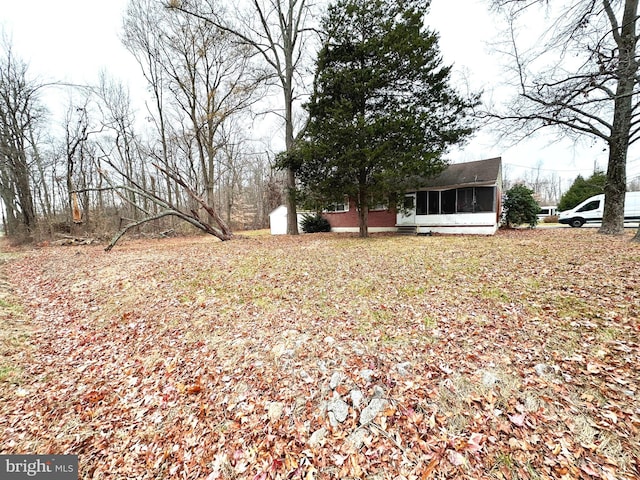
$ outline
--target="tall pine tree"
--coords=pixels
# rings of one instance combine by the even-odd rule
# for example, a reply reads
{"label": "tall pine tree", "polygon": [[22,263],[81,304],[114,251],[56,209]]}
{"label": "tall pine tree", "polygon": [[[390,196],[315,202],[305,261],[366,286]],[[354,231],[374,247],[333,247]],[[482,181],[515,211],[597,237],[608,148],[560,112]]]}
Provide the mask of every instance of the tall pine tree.
{"label": "tall pine tree", "polygon": [[356,201],[359,214],[360,236],[368,236],[368,212],[371,199],[385,195],[402,193],[409,185],[409,180],[439,173],[445,165],[443,155],[449,146],[461,142],[473,132],[468,114],[478,97],[463,98],[450,85],[450,67],[444,66],[438,47],[438,35],[424,27],[424,19],[430,0],[339,0],[330,6],[323,22],[325,37],[318,59],[313,93],[307,106],[309,121],[305,137],[298,150],[298,175],[307,191],[319,198],[329,201],[347,195]]}

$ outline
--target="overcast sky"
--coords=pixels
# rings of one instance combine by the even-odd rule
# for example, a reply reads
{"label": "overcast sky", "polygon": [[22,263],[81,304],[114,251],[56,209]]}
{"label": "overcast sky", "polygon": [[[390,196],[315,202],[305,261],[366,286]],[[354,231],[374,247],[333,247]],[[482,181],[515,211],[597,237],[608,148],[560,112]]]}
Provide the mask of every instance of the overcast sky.
{"label": "overcast sky", "polygon": [[[119,38],[123,12],[129,0],[29,0],[11,1],[5,0],[0,11],[0,25],[11,39],[14,53],[28,63],[30,74],[46,81],[62,81],[81,84],[95,83],[101,70],[129,85],[133,97],[144,95],[143,80],[137,63],[121,44]],[[464,74],[474,89],[481,89],[490,95],[502,76],[497,54],[491,50],[490,43],[496,39],[500,29],[487,10],[488,0],[433,0],[428,22],[440,35],[440,46],[446,62],[452,64],[458,76]],[[591,147],[586,144],[577,148],[570,142],[550,145],[549,137],[542,137],[511,147],[497,144],[488,131],[484,132],[461,150],[453,152],[449,157],[454,161],[467,161],[502,156],[506,175],[512,180],[537,170],[544,176],[555,172],[565,179],[563,189],[567,188],[578,174],[591,175],[595,164],[602,169],[606,168],[607,153],[601,142]],[[640,175],[640,161],[631,155],[628,171],[629,178]]]}

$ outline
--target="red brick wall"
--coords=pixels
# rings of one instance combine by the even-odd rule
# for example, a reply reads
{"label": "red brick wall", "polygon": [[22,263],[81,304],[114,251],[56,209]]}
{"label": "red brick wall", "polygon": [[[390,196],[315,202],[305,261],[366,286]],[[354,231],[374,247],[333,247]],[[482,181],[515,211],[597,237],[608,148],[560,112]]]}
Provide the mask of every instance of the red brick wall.
{"label": "red brick wall", "polygon": [[[349,211],[345,212],[326,212],[321,215],[328,220],[332,227],[353,227],[358,228],[359,226],[358,212],[354,201],[350,201]],[[388,210],[379,210],[369,211],[368,218],[368,227],[394,227],[396,224],[396,213],[395,208],[392,207]]]}

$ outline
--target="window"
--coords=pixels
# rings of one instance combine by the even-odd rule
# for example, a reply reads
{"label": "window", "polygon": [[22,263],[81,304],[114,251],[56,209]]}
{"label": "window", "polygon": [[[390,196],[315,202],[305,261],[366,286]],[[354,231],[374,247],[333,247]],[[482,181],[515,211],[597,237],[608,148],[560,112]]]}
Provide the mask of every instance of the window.
{"label": "window", "polygon": [[389,203],[387,198],[377,198],[372,195],[369,198],[369,211],[381,211],[389,209]]}
{"label": "window", "polygon": [[491,212],[495,211],[494,204],[494,187],[475,187],[475,197],[474,212]]}
{"label": "window", "polygon": [[474,188],[472,187],[470,188],[465,188],[457,189],[457,207],[456,211],[459,213],[472,213],[474,210]]}
{"label": "window", "polygon": [[333,203],[335,204],[328,205],[326,209],[329,212],[339,212],[348,211],[348,207],[346,204],[342,203]]}
{"label": "window", "polygon": [[495,187],[465,187],[467,188],[454,189],[442,191],[427,191],[417,192],[416,201],[416,215],[428,215],[462,213],[491,212],[495,211],[494,199]]}
{"label": "window", "polygon": [[441,214],[449,214],[456,213],[456,189],[451,189],[453,190],[448,190],[440,192],[441,193],[440,197],[441,201]]}
{"label": "window", "polygon": [[440,210],[440,191],[428,191],[428,214],[439,214]]}
{"label": "window", "polygon": [[407,195],[404,197],[403,208],[405,210],[412,210],[414,207],[414,196],[412,195]]}
{"label": "window", "polygon": [[579,212],[583,212],[590,211],[598,209],[600,204],[600,200],[595,200],[586,204],[576,211]]}
{"label": "window", "polygon": [[346,196],[344,200],[342,203],[333,203],[327,206],[324,210],[324,211],[329,212],[348,212],[349,210],[349,206],[348,199]]}
{"label": "window", "polygon": [[428,198],[428,192],[424,191],[417,192],[416,209],[416,215],[426,215],[428,212],[427,206]]}

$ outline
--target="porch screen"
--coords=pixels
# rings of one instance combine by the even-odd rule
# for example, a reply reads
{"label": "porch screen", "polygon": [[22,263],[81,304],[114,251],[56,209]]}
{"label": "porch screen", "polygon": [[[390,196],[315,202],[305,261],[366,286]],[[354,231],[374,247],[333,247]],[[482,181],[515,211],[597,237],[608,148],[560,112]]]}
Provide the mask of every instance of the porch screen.
{"label": "porch screen", "polygon": [[451,214],[456,213],[456,189],[441,191],[441,214]]}
{"label": "porch screen", "polygon": [[468,187],[441,191],[418,191],[416,197],[416,215],[467,213],[490,212],[495,211],[494,199],[495,187]]}
{"label": "porch screen", "polygon": [[416,205],[416,215],[426,215],[428,211],[427,204],[428,197],[427,194],[429,192],[422,191],[417,192]]}
{"label": "porch screen", "polygon": [[439,214],[440,212],[440,191],[418,191],[416,198],[416,215]]}
{"label": "porch screen", "polygon": [[495,211],[494,202],[494,187],[475,187],[475,204],[474,212],[491,212]]}

